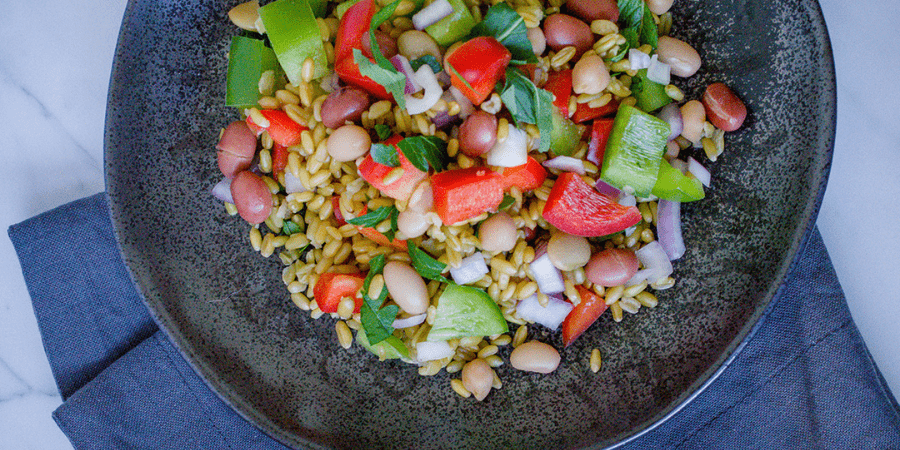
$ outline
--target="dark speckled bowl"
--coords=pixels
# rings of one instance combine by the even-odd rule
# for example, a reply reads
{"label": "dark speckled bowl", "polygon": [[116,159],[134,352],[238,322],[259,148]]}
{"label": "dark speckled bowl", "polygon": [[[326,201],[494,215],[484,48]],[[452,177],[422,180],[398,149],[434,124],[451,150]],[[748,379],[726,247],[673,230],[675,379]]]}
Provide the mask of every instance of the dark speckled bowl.
{"label": "dark speckled bowl", "polygon": [[[248,247],[246,223],[228,216],[208,192],[219,178],[213,151],[219,128],[237,116],[223,105],[227,44],[235,31],[225,14],[236,1],[163,2],[136,0],[129,2],[120,36],[109,98],[106,135],[106,174],[113,220],[124,258],[152,314],[200,375],[230,405],[270,435],[292,447],[501,448],[601,447],[623,442],[665,419],[704,387],[725,366],[765,312],[814,222],[826,181],[835,130],[835,82],[831,51],[820,8],[814,0],[722,1],[676,1],[674,35],[694,44],[704,60],[703,72],[687,80],[678,80],[688,98],[698,98],[708,83],[723,80],[744,99],[751,113],[742,131],[727,135],[727,153],[710,166],[715,178],[707,200],[684,206],[684,233],[689,248],[676,267],[677,286],[660,294],[660,305],[615,324],[607,314],[572,346],[562,351],[563,364],[550,376],[526,374],[505,366],[498,369],[505,386],[482,403],[460,397],[451,390],[447,373],[427,378],[418,376],[414,367],[396,362],[380,363],[362,348],[339,349],[332,319],[314,321],[291,303],[280,279],[278,258],[263,259]],[[596,346],[604,356],[601,374],[589,373],[589,351]],[[535,337],[559,344],[558,335],[533,330]]]}

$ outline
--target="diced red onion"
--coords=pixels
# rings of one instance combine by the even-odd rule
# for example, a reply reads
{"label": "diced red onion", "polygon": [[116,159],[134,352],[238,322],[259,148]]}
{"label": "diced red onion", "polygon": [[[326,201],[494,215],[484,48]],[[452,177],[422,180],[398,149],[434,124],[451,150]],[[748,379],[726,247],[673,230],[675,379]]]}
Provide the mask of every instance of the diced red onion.
{"label": "diced red onion", "polygon": [[416,346],[417,360],[422,363],[429,361],[442,359],[453,355],[455,350],[445,341],[420,341]]}
{"label": "diced red onion", "polygon": [[657,239],[670,260],[678,260],[685,252],[685,246],[683,240],[681,228],[680,209],[680,202],[676,202],[659,199],[658,204]]}
{"label": "diced red onion", "polygon": [[558,156],[544,162],[543,161],[543,166],[548,168],[561,170],[565,172],[573,172],[581,175],[585,175],[586,171],[582,160],[577,158],[566,156]]}
{"label": "diced red onion", "polygon": [[428,110],[438,102],[443,92],[435,77],[435,75],[429,65],[425,64],[418,69],[414,74],[416,80],[424,89],[424,96],[421,98],[417,98],[410,95],[405,95],[406,106],[408,113],[412,115],[423,113]]}
{"label": "diced red onion", "polygon": [[435,115],[436,116],[431,119],[437,129],[442,129],[454,124],[458,121],[459,117],[458,115],[449,115],[445,110]]}
{"label": "diced red onion", "polygon": [[451,276],[456,283],[460,285],[464,285],[473,283],[479,280],[490,272],[484,260],[483,253],[479,252],[461,260],[460,267],[451,267],[450,272]]}
{"label": "diced red onion", "polygon": [[621,192],[619,189],[599,179],[595,184],[595,189],[600,193],[608,196],[614,199],[618,198]]}
{"label": "diced red onion", "polygon": [[631,286],[639,284],[647,280],[649,276],[650,276],[655,272],[650,269],[641,269],[637,271],[635,275],[624,284],[626,286]]}
{"label": "diced red onion", "polygon": [[452,5],[446,0],[437,0],[423,8],[417,13],[412,16],[412,20],[414,27],[418,30],[422,30],[431,25],[452,14],[454,10]]}
{"label": "diced red onion", "polygon": [[674,168],[678,169],[680,171],[684,174],[686,174],[688,170],[688,166],[686,162],[682,160],[678,159],[674,159],[670,161],[670,165]]}
{"label": "diced red onion", "polygon": [[630,70],[636,70],[648,68],[651,60],[651,56],[637,49],[631,48],[628,53],[629,67]]}
{"label": "diced red onion", "polygon": [[652,241],[635,252],[643,267],[651,271],[647,274],[646,279],[650,284],[670,275],[673,271],[673,267],[667,254],[661,244],[657,241]]}
{"label": "diced red onion", "polygon": [[416,82],[415,72],[412,68],[407,58],[398,54],[389,59],[393,66],[405,76],[406,80],[405,90],[404,93],[408,95],[418,92],[423,88]]}
{"label": "diced red onion", "polygon": [[224,178],[216,184],[212,189],[211,192],[214,197],[221,201],[229,203],[234,204],[234,201],[230,189],[232,179]]}
{"label": "diced red onion", "polygon": [[516,308],[516,315],[525,320],[540,324],[552,330],[556,330],[574,307],[571,303],[563,300],[558,296],[550,296],[547,307],[541,306],[535,293],[527,298],[520,301]]}
{"label": "diced red onion", "polygon": [[427,314],[424,313],[400,319],[395,319],[393,323],[392,322],[392,327],[396,329],[401,329],[419,325],[423,323],[426,319]]}
{"label": "diced red onion", "polygon": [[709,187],[711,183],[711,174],[708,169],[692,157],[688,157],[687,163],[687,167],[688,171],[696,177],[704,186]]}
{"label": "diced red onion", "polygon": [[650,60],[650,63],[647,69],[647,78],[650,80],[663,85],[668,85],[670,82],[670,78],[671,74],[669,65],[658,61],[658,55],[653,55]]}
{"label": "diced red onion", "polygon": [[534,259],[530,265],[529,269],[533,279],[537,282],[539,290],[543,293],[548,295],[565,291],[565,284],[561,273],[553,264],[546,253],[544,254]]}
{"label": "diced red onion", "polygon": [[657,113],[656,117],[668,123],[670,128],[670,133],[668,137],[668,141],[672,141],[683,132],[683,121],[680,107],[675,103],[670,103],[665,106]]}
{"label": "diced red onion", "polygon": [[286,193],[289,194],[303,192],[309,191],[308,190],[297,177],[294,176],[290,170],[285,170],[284,175],[284,185]]}
{"label": "diced red onion", "polygon": [[474,112],[475,110],[474,106],[468,98],[460,91],[455,87],[451,87],[447,90],[450,92],[454,99],[460,107],[460,111],[459,116],[464,119]]}
{"label": "diced red onion", "polygon": [[498,140],[494,146],[486,155],[486,162],[490,165],[502,167],[515,167],[523,165],[527,163],[528,148],[528,136],[526,132],[518,129],[513,124],[508,124],[508,133],[506,138],[502,140]]}

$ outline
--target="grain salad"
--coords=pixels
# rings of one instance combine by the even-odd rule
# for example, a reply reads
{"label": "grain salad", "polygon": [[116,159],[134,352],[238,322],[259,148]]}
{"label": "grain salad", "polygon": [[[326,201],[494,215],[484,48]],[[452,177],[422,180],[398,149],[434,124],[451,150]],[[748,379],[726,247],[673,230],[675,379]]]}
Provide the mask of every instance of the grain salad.
{"label": "grain salad", "polygon": [[[607,313],[615,323],[659,304],[655,292],[675,286],[672,263],[685,253],[680,220],[681,203],[703,200],[712,178],[701,161],[713,162],[723,154],[725,133],[740,128],[748,111],[739,98],[722,82],[709,85],[700,99],[688,99],[677,84],[700,70],[701,55],[689,44],[672,36],[672,0],[553,0],[549,1],[411,0],[276,0],[261,6],[256,0],[233,6],[227,16],[241,31],[229,45],[226,105],[237,108],[242,118],[221,129],[216,156],[223,178],[212,190],[229,214],[249,222],[248,243],[264,257],[278,257],[283,265],[281,277],[292,302],[315,319],[333,320],[336,346],[364,348],[381,360],[396,359],[415,365],[422,376],[451,373],[450,388],[461,396],[482,400],[503,384],[495,369],[506,364],[517,370],[549,375],[562,363],[558,348],[530,337],[540,328],[558,333],[566,347]],[[595,348],[580,361],[592,373],[602,371],[600,350]]]}

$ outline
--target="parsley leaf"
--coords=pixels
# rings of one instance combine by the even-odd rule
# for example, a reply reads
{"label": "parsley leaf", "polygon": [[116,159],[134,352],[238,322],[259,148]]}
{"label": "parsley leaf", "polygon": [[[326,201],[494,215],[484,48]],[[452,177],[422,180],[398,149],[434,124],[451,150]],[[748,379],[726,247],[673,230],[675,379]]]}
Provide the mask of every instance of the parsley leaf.
{"label": "parsley leaf", "polygon": [[511,196],[509,194],[505,194],[503,198],[503,199],[498,207],[498,210],[503,210],[511,206],[516,203],[515,199]]}
{"label": "parsley leaf", "polygon": [[388,240],[389,241],[393,241],[397,232],[399,228],[398,224],[399,210],[395,207],[392,206],[389,218],[390,218],[390,229],[384,233],[383,233]]}
{"label": "parsley leaf", "polygon": [[521,16],[506,3],[498,3],[488,10],[483,20],[473,28],[470,37],[481,36],[493,36],[511,52],[513,59],[512,63],[518,64],[537,63],[538,61],[530,41],[527,36],[527,29]]}
{"label": "parsley leaf", "polygon": [[411,136],[402,140],[397,144],[405,157],[418,169],[424,172],[428,172],[429,166],[434,168],[437,171],[441,171],[446,168],[448,156],[446,151],[447,143],[435,136]]}
{"label": "parsley leaf", "polygon": [[282,228],[282,232],[286,235],[290,235],[301,232],[300,226],[291,220],[288,220],[283,222]]}
{"label": "parsley leaf", "polygon": [[517,122],[523,122],[537,125],[541,136],[540,152],[545,152],[549,149],[552,131],[552,121],[553,95],[546,90],[537,88],[529,79],[516,69],[508,68],[506,72],[506,81],[500,96],[504,104]]}
{"label": "parsley leaf", "polygon": [[375,127],[376,132],[380,140],[384,140],[391,136],[393,133],[392,129],[388,125],[382,124],[376,124]]}
{"label": "parsley leaf", "polygon": [[390,92],[400,107],[405,108],[405,99],[404,95],[406,82],[405,76],[397,72],[396,69],[390,70],[384,68],[378,64],[372,63],[368,58],[363,55],[359,49],[353,49],[353,55],[354,61],[359,67],[361,74],[372,79],[372,80],[381,85],[389,92]]}
{"label": "parsley leaf", "polygon": [[355,225],[366,227],[374,227],[381,222],[390,217],[394,211],[399,211],[393,206],[383,206],[358,217],[347,220],[348,223]]}
{"label": "parsley leaf", "polygon": [[433,55],[427,54],[409,62],[414,71],[418,70],[422,65],[426,65],[430,66],[433,72],[437,74],[443,71],[441,64]]}
{"label": "parsley leaf", "polygon": [[422,276],[431,280],[448,283],[453,283],[441,274],[446,267],[446,264],[440,262],[431,257],[429,254],[415,246],[411,241],[407,241],[408,252],[410,256],[412,265],[417,272]]}
{"label": "parsley leaf", "polygon": [[399,158],[396,150],[394,146],[381,143],[374,143],[371,147],[370,152],[374,161],[380,164],[391,167],[396,167],[400,166]]}
{"label": "parsley leaf", "polygon": [[392,305],[382,308],[388,294],[386,287],[382,288],[378,298],[374,299],[368,296],[368,292],[372,278],[376,275],[382,273],[385,263],[385,255],[378,255],[370,261],[370,269],[364,282],[362,291],[363,297],[360,320],[370,344],[374,345],[392,335],[393,331],[392,325],[399,311],[398,305]]}

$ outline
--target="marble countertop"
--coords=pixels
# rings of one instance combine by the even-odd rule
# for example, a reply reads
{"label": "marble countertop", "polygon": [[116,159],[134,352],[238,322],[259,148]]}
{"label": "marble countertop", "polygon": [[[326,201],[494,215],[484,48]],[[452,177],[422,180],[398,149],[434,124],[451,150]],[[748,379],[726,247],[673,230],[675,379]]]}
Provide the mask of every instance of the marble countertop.
{"label": "marble countertop", "polygon": [[[896,338],[900,316],[900,297],[895,286],[900,278],[899,206],[900,186],[900,115],[893,109],[900,105],[900,63],[890,49],[900,10],[892,0],[863,0],[856,2],[821,0],[833,47],[838,79],[838,126],[833,165],[818,224],[847,297],[850,310],[870,350],[896,397],[900,392],[900,355]],[[0,155],[8,166],[0,180],[0,224],[4,228],[68,202],[103,190],[103,141],[105,108],[111,63],[126,1],[78,2],[70,0],[43,0],[36,2],[5,2],[0,19],[0,140]],[[30,301],[11,242],[5,236],[0,239],[0,353],[0,449],[66,449],[72,447],[50,416],[61,402],[42,345]]]}

